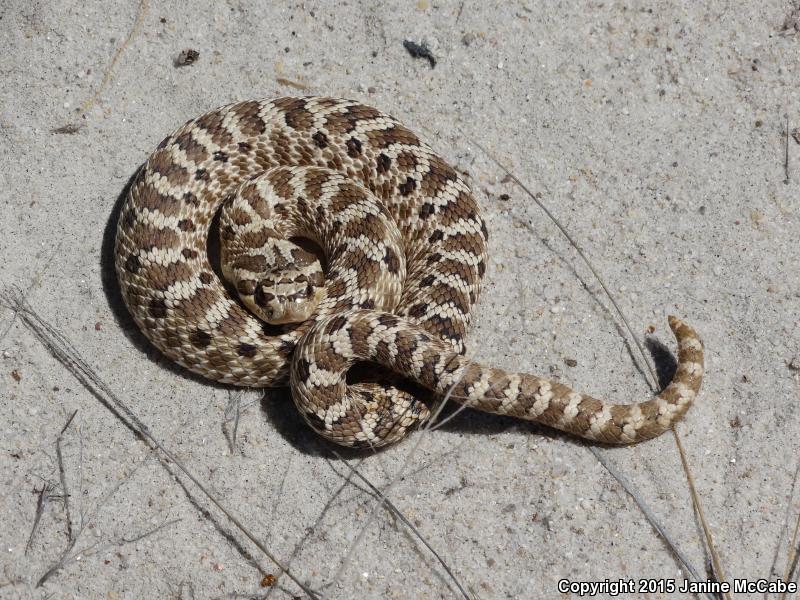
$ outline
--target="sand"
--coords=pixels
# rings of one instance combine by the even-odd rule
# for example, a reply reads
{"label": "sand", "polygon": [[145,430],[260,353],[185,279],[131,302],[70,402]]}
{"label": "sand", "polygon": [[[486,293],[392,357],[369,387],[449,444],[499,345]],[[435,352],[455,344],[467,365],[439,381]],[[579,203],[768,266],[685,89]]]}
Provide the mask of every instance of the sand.
{"label": "sand", "polygon": [[[463,598],[454,581],[407,526],[350,475],[346,463],[304,426],[287,393],[236,392],[173,368],[139,334],[121,304],[109,261],[115,209],[128,181],[162,137],[191,117],[234,100],[296,94],[357,98],[403,120],[468,177],[487,220],[492,258],[470,341],[471,355],[487,364],[559,377],[582,391],[622,402],[646,399],[652,392],[605,294],[559,231],[478,145],[514,172],[566,226],[601,273],[640,339],[649,337],[675,350],[665,317],[675,313],[699,329],[707,346],[707,374],[699,400],[677,428],[727,580],[783,577],[800,503],[797,489],[800,373],[800,274],[798,267],[800,144],[785,132],[800,126],[800,5],[769,0],[732,3],[594,3],[370,2],[31,3],[9,0],[0,14],[0,256],[0,287],[17,286],[40,317],[66,336],[96,374],[291,572],[325,598]],[[179,470],[139,438],[46,349],[21,317],[3,306],[0,319],[0,598],[303,598],[298,587],[279,571]],[[435,432],[419,434],[377,455],[345,453],[346,460],[386,494],[439,554],[461,586],[479,598],[559,598],[558,583],[655,579],[653,598],[674,597],[688,574],[634,501],[596,456],[615,466],[639,493],[702,579],[708,557],[673,434],[628,449],[595,448],[540,426],[466,411]],[[403,40],[426,45],[436,62],[410,56]],[[191,64],[176,66],[180,53],[191,48],[199,54]],[[237,402],[241,411],[234,444],[232,415]],[[65,555],[62,569],[39,581]],[[47,499],[36,525],[37,501]]]}

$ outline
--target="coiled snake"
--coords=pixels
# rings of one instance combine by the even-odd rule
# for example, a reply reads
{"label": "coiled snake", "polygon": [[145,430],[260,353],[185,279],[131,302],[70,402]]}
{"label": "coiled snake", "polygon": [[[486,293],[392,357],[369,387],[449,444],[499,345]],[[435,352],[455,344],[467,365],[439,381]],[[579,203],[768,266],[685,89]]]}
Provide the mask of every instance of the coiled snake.
{"label": "coiled snake", "polygon": [[[190,121],[161,142],[134,179],[120,214],[115,251],[116,268],[124,300],[143,334],[168,357],[191,371],[224,383],[255,387],[291,386],[293,399],[307,423],[327,439],[348,446],[380,446],[400,439],[412,427],[431,416],[420,391],[381,376],[350,384],[345,376],[354,363],[373,363],[435,393],[479,410],[536,421],[593,440],[614,444],[635,442],[661,434],[685,413],[699,390],[703,371],[703,346],[695,331],[672,316],[668,321],[679,343],[678,369],[670,385],[652,400],[631,404],[610,404],[538,377],[483,366],[464,357],[464,339],[486,267],[487,232],[469,188],[448,165],[397,120],[360,103],[327,98],[311,97],[242,102],[222,107]],[[209,229],[220,207],[220,263],[232,292],[217,277],[206,254]]]}

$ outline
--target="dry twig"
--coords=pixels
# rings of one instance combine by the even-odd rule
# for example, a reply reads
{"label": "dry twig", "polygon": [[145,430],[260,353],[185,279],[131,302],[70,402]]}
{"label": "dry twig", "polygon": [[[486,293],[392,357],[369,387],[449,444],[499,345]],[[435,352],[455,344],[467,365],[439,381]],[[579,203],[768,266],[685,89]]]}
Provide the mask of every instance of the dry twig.
{"label": "dry twig", "polygon": [[[221,500],[209,491],[151,432],[147,427],[120,397],[116,395],[88,364],[69,340],[31,308],[18,288],[12,287],[4,290],[0,296],[9,308],[19,315],[20,319],[45,347],[78,381],[131,430],[151,443],[169,460],[177,466],[229,520],[283,572],[313,599],[318,598],[318,594],[289,572],[273,554],[224,505]],[[64,554],[63,562],[67,561],[77,535]],[[40,581],[39,585],[53,573],[47,572]],[[56,571],[62,567],[63,563],[54,567]]]}
{"label": "dry twig", "polygon": [[74,537],[70,507],[69,496],[69,491],[67,485],[61,444],[65,432],[72,422],[77,413],[77,408],[69,418],[57,437],[56,444],[56,451],[60,480],[65,506],[67,534],[68,540],[72,541]]}
{"label": "dry twig", "polygon": [[386,497],[385,493],[380,490],[355,468],[351,466],[347,460],[334,450],[334,453],[349,470],[351,474],[357,477],[370,488],[370,489],[386,507],[398,517],[428,549],[434,556],[465,598],[470,599],[470,595],[463,587],[450,568],[441,556],[421,534],[418,530],[398,508]]}
{"label": "dry twig", "polygon": [[[360,544],[365,534],[375,517],[378,507],[385,502],[389,502],[388,497],[389,492],[400,479],[404,477],[410,464],[411,460],[424,440],[431,427],[437,420],[449,401],[453,390],[460,381],[453,383],[431,416],[429,423],[423,427],[414,444],[394,476],[383,489],[379,491],[380,496],[375,502],[363,526],[342,560],[334,575],[331,585],[338,581],[349,564],[356,549]],[[467,592],[441,557],[433,551],[432,547],[413,526],[412,530],[434,554],[444,567],[447,573],[467,600],[472,598]],[[353,469],[356,475],[361,476],[357,469]],[[404,516],[400,518],[405,521]],[[348,469],[352,469],[348,464]],[[367,483],[372,487],[372,483]]]}
{"label": "dry twig", "polygon": [[[140,0],[138,11],[133,24],[126,38],[114,53],[110,62],[96,91],[86,100],[82,103],[77,112],[77,119],[83,118],[87,112],[94,104],[106,88],[110,82],[117,62],[125,50],[129,45],[135,36],[141,26],[148,11],[149,5],[149,0]],[[66,125],[53,129],[53,133],[76,133],[83,125],[79,123],[67,123]]]}
{"label": "dry twig", "polygon": [[[91,525],[95,517],[99,512],[111,499],[124,484],[132,478],[142,465],[138,465],[112,488],[108,493],[99,500],[86,522],[81,524],[80,528],[74,533],[57,561],[51,565],[39,579],[34,587],[40,587],[51,577],[63,569],[69,563],[94,550],[100,546],[101,542],[96,542],[77,551],[74,550],[81,535],[86,528]],[[65,504],[69,504],[69,496],[65,494],[64,498]],[[121,543],[117,541],[117,546]]]}
{"label": "dry twig", "polygon": [[27,544],[26,543],[25,552],[26,556],[32,546],[33,540],[39,526],[42,515],[49,500],[53,498],[51,492],[56,488],[53,484],[45,483],[40,490],[35,490],[38,495],[37,504],[33,523]]}
{"label": "dry twig", "polygon": [[[680,455],[682,465],[687,479],[694,507],[698,515],[705,537],[711,558],[712,573],[717,582],[721,582],[726,581],[722,569],[720,560],[715,546],[710,528],[705,518],[701,503],[695,487],[693,475],[691,471],[681,442],[677,432],[673,428],[672,433]],[[730,600],[731,597],[729,592],[724,592],[724,597]]]}
{"label": "dry twig", "polygon": [[[224,412],[223,428],[229,447],[230,452],[232,455],[236,453],[236,447],[241,407],[242,392],[229,392],[229,399]],[[229,425],[232,420],[233,423],[232,429]]]}
{"label": "dry twig", "polygon": [[[480,144],[462,131],[461,133],[474,144],[516,184],[544,212],[570,243],[593,274],[616,311],[634,342],[652,378],[651,388],[658,389],[658,379],[653,368],[647,359],[642,346],[621,309],[602,278],[581,248],[561,223],[529,188],[514,174]],[[608,462],[597,448],[588,447],[605,468],[609,471],[634,499],[658,533],[660,534],[675,555],[693,577],[700,582],[699,576],[664,528],[658,521],[639,495],[635,493],[620,472]],[[673,433],[680,452],[696,509],[702,515],[702,511],[699,498],[694,490],[693,479],[681,447],[677,434],[673,428]],[[717,576],[722,578],[722,571],[710,531],[702,516],[701,519]]]}

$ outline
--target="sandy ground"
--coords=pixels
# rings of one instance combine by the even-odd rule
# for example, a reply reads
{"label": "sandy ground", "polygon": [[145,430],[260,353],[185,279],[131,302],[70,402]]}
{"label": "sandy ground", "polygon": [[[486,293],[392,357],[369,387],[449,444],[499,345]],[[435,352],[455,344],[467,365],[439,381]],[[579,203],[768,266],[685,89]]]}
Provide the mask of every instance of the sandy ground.
{"label": "sandy ground", "polygon": [[[327,598],[457,598],[463,595],[424,545],[360,483],[348,481],[346,465],[304,427],[286,393],[238,393],[173,368],[146,343],[122,308],[108,260],[116,205],[129,179],[162,137],[189,118],[233,100],[306,93],[356,98],[401,118],[469,177],[488,221],[492,258],[471,341],[472,356],[492,365],[559,376],[582,390],[621,401],[646,398],[651,392],[595,279],[545,216],[473,142],[484,146],[530,186],[583,245],[642,339],[651,328],[655,339],[674,349],[665,315],[679,314],[701,331],[707,346],[707,374],[700,399],[678,428],[727,580],[782,577],[800,505],[800,490],[794,490],[800,429],[800,276],[798,272],[800,145],[785,132],[800,125],[800,5],[787,1],[622,3],[484,2],[157,2],[6,2],[0,12],[0,255],[0,285],[21,287],[33,309],[66,336],[99,375],[292,573]],[[181,474],[135,435],[46,350],[18,316],[2,307],[0,318],[0,598],[289,598],[303,595],[287,576],[263,588],[280,571]],[[652,578],[681,585],[687,573],[632,499],[583,443],[534,425],[465,412],[444,427],[376,455],[347,455],[381,489],[404,470],[387,495],[438,552],[465,589],[479,598],[555,598],[559,580],[592,581]],[[597,449],[639,492],[703,579],[708,558],[675,441],[671,434],[632,448]],[[426,42],[437,62],[411,57],[402,40]],[[234,445],[225,409],[238,401],[241,413]],[[200,52],[194,64],[177,68],[174,62],[184,48]],[[40,520],[34,524],[40,489],[51,484]],[[56,440],[72,412],[78,411],[60,442],[63,483]],[[62,555],[64,567],[34,587]],[[684,596],[655,591],[648,598]]]}

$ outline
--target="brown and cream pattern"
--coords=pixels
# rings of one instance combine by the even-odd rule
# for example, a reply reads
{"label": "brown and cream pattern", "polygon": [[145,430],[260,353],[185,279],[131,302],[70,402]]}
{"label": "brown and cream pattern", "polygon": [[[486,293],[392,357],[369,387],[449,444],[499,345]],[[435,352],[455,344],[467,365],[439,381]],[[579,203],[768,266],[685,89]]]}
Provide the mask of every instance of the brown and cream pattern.
{"label": "brown and cream pattern", "polygon": [[[477,409],[537,421],[585,438],[610,443],[629,443],[651,438],[666,430],[687,411],[699,390],[703,372],[703,346],[695,331],[672,316],[669,323],[679,342],[678,369],[670,385],[655,398],[636,404],[610,404],[538,377],[486,367],[464,357],[464,338],[487,264],[487,232],[469,188],[445,162],[398,121],[370,107],[346,100],[311,97],[242,102],[219,108],[189,122],[162,141],[135,178],[121,211],[116,242],[116,266],[124,300],[141,330],[166,356],[192,371],[221,382],[250,387],[291,386],[293,398],[307,422],[327,439],[349,446],[378,446],[395,441],[431,415],[416,386]],[[211,221],[222,206],[220,225],[221,266],[235,298],[214,273],[206,251]],[[351,365],[364,362],[377,364],[368,380],[349,385],[345,377]],[[397,384],[398,376],[417,386]]]}

